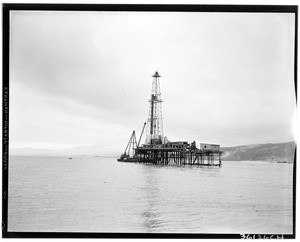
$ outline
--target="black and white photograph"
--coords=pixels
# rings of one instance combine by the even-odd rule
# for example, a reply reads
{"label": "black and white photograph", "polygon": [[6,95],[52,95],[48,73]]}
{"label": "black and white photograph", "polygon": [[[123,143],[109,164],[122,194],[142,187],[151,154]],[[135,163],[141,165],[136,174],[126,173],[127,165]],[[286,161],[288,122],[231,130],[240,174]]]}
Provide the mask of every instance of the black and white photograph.
{"label": "black and white photograph", "polygon": [[3,162],[2,237],[97,237],[128,238],[132,237],[155,238],[213,238],[270,239],[295,238],[296,118],[297,80],[297,6],[189,5],[126,5],[26,4],[3,4]]}

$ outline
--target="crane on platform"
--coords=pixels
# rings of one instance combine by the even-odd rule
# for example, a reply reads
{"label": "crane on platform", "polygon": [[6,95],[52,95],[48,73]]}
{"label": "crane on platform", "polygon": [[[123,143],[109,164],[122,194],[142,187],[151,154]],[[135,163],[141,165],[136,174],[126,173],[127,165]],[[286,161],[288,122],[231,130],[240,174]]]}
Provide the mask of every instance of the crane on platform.
{"label": "crane on platform", "polygon": [[143,126],[143,128],[138,142],[137,147],[139,147],[142,136],[143,135],[146,124],[146,121]]}
{"label": "crane on platform", "polygon": [[135,149],[137,148],[137,144],[135,132],[134,130],[127,145],[124,152],[121,156],[120,159],[124,159],[125,160],[131,156],[129,155],[134,156],[135,154]]}

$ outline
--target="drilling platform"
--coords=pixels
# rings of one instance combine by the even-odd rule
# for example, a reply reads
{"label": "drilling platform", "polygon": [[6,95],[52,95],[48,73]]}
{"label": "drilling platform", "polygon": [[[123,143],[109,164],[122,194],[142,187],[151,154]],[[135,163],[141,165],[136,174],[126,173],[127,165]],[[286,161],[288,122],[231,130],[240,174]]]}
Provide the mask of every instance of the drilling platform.
{"label": "drilling platform", "polygon": [[[149,113],[147,121],[144,124],[138,142],[137,141],[135,132],[134,130],[126,147],[124,152],[118,160],[120,162],[127,162],[148,163],[160,165],[172,165],[176,166],[187,165],[210,166],[222,166],[220,145],[214,144],[201,143],[199,148],[196,147],[196,141],[189,143],[186,141],[180,141],[172,142],[168,140],[163,131],[162,108],[162,102],[160,88],[160,76],[157,70],[153,76],[152,74],[153,79],[152,84],[151,96],[149,100]],[[145,140],[144,144],[140,145],[140,144],[146,125]]]}

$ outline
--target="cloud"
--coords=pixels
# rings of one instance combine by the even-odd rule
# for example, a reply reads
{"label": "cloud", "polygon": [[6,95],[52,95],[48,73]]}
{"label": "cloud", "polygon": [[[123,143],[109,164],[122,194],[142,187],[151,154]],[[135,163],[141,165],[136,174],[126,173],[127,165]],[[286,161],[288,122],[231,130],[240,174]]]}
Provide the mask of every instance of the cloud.
{"label": "cloud", "polygon": [[295,17],[291,14],[168,13],[124,12],[40,12],[14,11],[11,18],[10,87],[11,95],[11,142],[59,144],[63,147],[88,144],[100,144],[112,146],[126,143],[133,129],[138,129],[148,117],[149,100],[153,71],[158,70],[161,75],[162,106],[165,134],[172,140],[182,139],[189,141],[195,139],[219,142],[225,145],[238,145],[247,143],[276,142],[288,141],[293,138],[289,131],[290,123],[295,107],[293,79],[294,27],[292,23]]}

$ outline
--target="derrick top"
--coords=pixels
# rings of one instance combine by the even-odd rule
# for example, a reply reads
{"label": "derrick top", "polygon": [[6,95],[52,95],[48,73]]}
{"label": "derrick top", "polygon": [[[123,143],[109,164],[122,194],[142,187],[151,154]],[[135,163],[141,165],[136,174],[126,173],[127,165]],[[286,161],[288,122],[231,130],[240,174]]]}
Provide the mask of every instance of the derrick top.
{"label": "derrick top", "polygon": [[161,77],[158,73],[158,71],[156,71],[154,75],[151,77],[159,78],[157,77]]}

